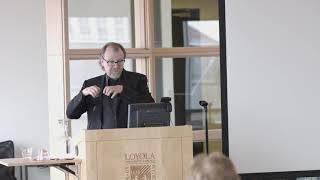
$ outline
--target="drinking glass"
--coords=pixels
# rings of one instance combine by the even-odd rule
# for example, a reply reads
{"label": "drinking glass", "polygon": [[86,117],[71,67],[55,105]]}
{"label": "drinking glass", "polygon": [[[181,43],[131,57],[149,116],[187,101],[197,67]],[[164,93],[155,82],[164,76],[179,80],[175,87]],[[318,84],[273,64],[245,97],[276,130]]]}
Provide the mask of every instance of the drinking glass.
{"label": "drinking glass", "polygon": [[28,148],[23,148],[21,151],[22,158],[31,160],[32,158],[32,148],[30,147]]}

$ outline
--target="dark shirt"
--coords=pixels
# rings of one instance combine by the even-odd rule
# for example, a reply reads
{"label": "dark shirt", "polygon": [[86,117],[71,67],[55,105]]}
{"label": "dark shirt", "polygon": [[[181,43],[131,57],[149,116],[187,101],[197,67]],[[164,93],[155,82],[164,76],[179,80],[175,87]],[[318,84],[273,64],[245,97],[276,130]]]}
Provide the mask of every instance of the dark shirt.
{"label": "dark shirt", "polygon": [[[103,93],[102,102],[103,109],[102,114],[102,129],[111,128],[109,127],[120,128],[124,128],[120,121],[118,118],[119,117],[118,114],[119,112],[117,111],[120,100],[118,96],[118,95],[112,99],[111,98],[112,94],[111,96],[104,95]],[[107,76],[106,77],[106,82],[105,86],[110,86],[121,85],[121,76],[119,79],[115,80],[112,79]]]}

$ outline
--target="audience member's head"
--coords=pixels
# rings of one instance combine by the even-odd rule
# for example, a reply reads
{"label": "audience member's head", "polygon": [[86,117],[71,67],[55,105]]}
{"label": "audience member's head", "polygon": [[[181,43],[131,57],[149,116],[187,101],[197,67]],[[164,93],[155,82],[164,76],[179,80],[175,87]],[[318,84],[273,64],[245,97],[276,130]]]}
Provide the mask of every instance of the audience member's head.
{"label": "audience member's head", "polygon": [[222,153],[215,152],[208,155],[202,154],[195,157],[191,166],[189,179],[187,180],[240,180],[240,178],[237,173],[233,164],[230,159],[222,154]]}

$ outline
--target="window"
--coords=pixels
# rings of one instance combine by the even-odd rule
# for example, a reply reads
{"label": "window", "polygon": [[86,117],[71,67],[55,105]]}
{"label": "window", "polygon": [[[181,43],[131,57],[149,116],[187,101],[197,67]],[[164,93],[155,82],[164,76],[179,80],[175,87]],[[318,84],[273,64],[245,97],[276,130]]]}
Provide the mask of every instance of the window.
{"label": "window", "polygon": [[[55,97],[48,100],[56,108],[50,109],[49,117],[53,131],[57,126],[55,121],[64,117],[67,102],[80,90],[83,80],[103,73],[99,67],[97,60],[100,49],[106,42],[113,41],[123,44],[127,51],[127,57],[126,66],[127,70],[139,72],[147,75],[151,92],[156,101],[163,96],[171,96],[174,107],[173,118],[176,124],[192,124],[195,134],[195,140],[203,141],[204,137],[201,107],[198,105],[198,101],[203,99],[209,102],[209,134],[210,142],[220,143],[220,145],[211,145],[212,150],[221,151],[221,123],[219,38],[218,0],[205,0],[201,1],[193,0],[137,0],[133,1],[123,0],[114,1],[110,0],[68,0],[64,1],[56,0],[47,0],[48,46],[48,64],[53,70],[48,71],[49,83],[49,90],[55,93]],[[59,144],[54,131],[50,132],[51,140],[50,144],[54,147]],[[74,125],[70,129],[74,133],[86,124]]]}

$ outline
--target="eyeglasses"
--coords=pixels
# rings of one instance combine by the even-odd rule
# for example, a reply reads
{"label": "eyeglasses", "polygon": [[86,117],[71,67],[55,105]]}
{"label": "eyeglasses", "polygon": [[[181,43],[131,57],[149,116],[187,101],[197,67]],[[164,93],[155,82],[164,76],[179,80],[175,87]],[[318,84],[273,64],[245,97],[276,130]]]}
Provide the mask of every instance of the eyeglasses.
{"label": "eyeglasses", "polygon": [[122,59],[117,61],[110,60],[106,60],[102,55],[101,58],[105,61],[106,61],[109,66],[115,66],[115,64],[119,64],[117,65],[122,66],[124,64],[125,60],[126,59]]}

